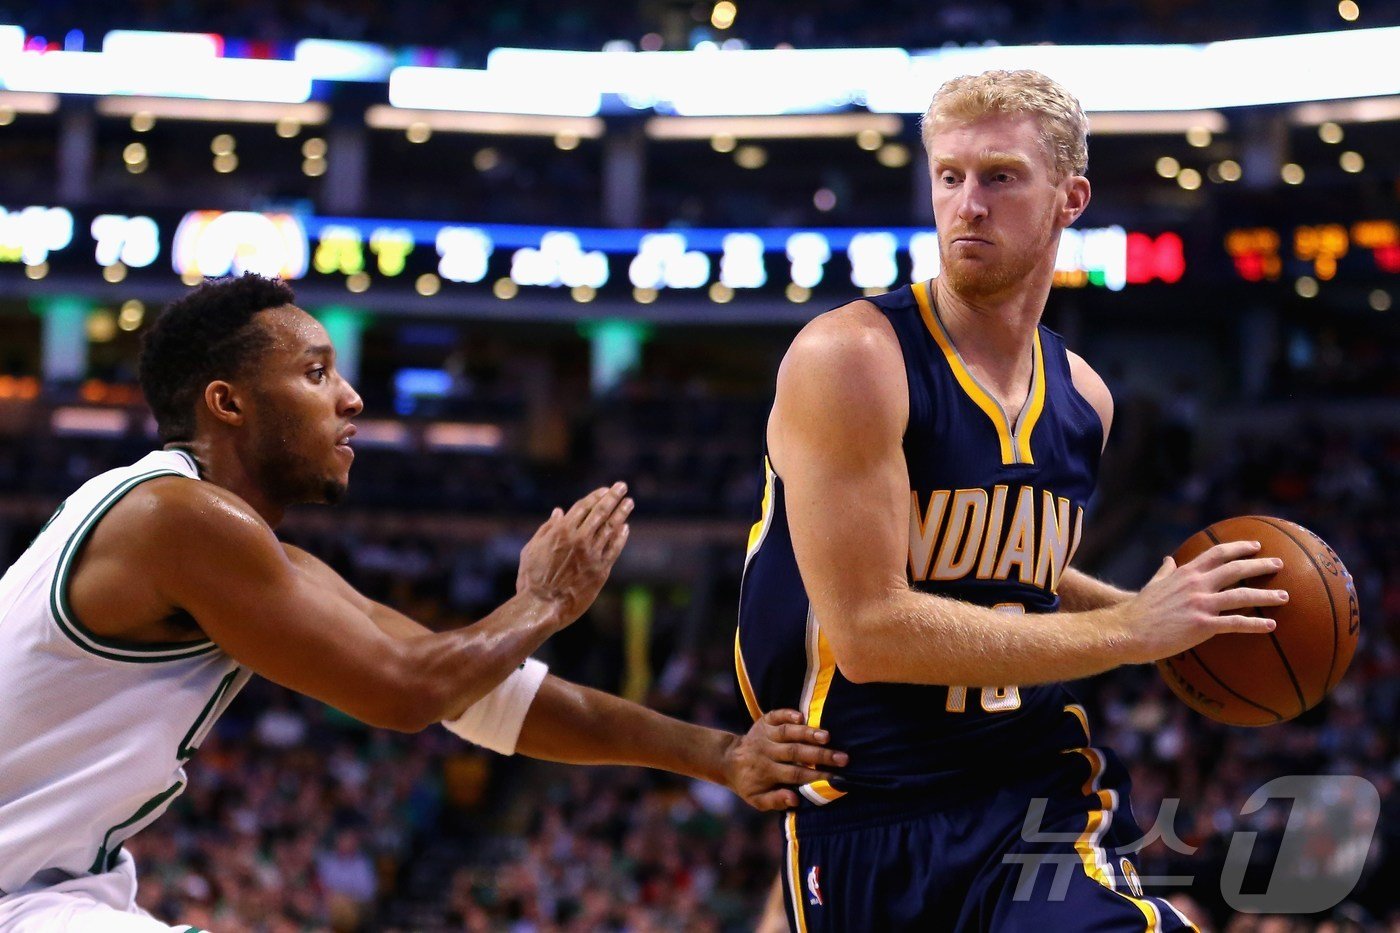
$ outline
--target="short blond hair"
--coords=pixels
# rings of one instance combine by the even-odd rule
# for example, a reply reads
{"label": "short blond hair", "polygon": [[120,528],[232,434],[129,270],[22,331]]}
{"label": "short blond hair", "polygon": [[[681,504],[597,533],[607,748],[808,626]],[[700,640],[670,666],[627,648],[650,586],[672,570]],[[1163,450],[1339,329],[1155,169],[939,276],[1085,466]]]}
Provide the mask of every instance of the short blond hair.
{"label": "short blond hair", "polygon": [[968,123],[990,115],[1031,114],[1039,119],[1042,140],[1051,158],[1056,181],[1086,172],[1088,160],[1088,121],[1078,100],[1061,85],[1040,72],[1032,70],[992,70],[976,75],[967,75],[950,79],[939,88],[922,120],[921,133],[926,150],[933,134],[942,127]]}

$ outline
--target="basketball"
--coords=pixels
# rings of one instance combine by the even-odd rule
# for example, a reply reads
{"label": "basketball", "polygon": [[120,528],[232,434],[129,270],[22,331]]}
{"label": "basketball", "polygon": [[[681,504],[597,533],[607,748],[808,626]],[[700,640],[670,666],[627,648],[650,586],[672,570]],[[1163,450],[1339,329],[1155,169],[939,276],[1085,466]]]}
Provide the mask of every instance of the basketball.
{"label": "basketball", "polygon": [[1262,546],[1258,556],[1281,558],[1284,566],[1276,573],[1243,582],[1240,586],[1285,589],[1289,594],[1289,603],[1267,610],[1252,610],[1275,619],[1277,628],[1267,635],[1232,633],[1217,635],[1192,649],[1157,662],[1162,678],[1179,698],[1202,715],[1230,725],[1263,726],[1295,718],[1320,703],[1336,685],[1349,667],[1359,636],[1359,610],[1353,579],[1331,547],[1315,534],[1294,523],[1273,517],[1247,516],[1222,520],[1191,536],[1173,555],[1179,567],[1217,543],[1256,539]]}

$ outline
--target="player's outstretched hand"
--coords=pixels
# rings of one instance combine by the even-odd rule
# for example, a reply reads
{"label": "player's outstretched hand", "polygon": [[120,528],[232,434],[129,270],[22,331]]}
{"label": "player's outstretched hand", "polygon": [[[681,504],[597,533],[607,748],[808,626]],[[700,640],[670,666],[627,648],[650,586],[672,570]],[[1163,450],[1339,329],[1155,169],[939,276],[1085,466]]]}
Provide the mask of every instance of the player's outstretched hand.
{"label": "player's outstretched hand", "polygon": [[847,765],[848,755],[826,748],[829,737],[827,731],[807,727],[800,712],[790,709],[777,709],[769,712],[757,720],[746,735],[734,737],[724,756],[725,785],[758,810],[790,809],[798,805],[799,797],[793,787],[832,777],[827,769]]}
{"label": "player's outstretched hand", "polygon": [[629,537],[628,519],[634,507],[633,500],[626,496],[627,486],[620,482],[610,487],[597,489],[576,502],[567,512],[557,508],[523,548],[517,579],[517,592],[529,592],[558,606],[565,624],[575,622],[595,600]]}
{"label": "player's outstretched hand", "polygon": [[1180,567],[1168,556],[1159,571],[1134,598],[1120,605],[1132,662],[1144,663],[1175,655],[1221,633],[1268,633],[1275,628],[1274,620],[1248,613],[1253,609],[1275,607],[1287,602],[1288,592],[1278,589],[1260,589],[1239,585],[1245,581],[1275,573],[1283,564],[1276,558],[1255,558],[1261,545],[1251,540],[1217,544]]}

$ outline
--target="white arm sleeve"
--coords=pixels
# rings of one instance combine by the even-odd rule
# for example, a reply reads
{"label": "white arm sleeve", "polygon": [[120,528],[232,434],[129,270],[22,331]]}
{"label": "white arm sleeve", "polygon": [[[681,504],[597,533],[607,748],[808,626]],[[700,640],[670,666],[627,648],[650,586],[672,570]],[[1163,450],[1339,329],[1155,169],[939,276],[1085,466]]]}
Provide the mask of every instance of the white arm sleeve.
{"label": "white arm sleeve", "polygon": [[504,755],[513,755],[525,717],[548,671],[547,665],[534,659],[528,659],[499,685],[468,708],[456,719],[442,721],[446,728],[463,739]]}

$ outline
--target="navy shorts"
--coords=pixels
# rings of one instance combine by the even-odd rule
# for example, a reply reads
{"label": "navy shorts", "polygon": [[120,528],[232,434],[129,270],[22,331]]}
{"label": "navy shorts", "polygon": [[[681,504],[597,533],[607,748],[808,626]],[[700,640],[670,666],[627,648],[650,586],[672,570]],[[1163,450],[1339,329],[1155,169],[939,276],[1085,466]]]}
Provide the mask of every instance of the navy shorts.
{"label": "navy shorts", "polygon": [[786,814],[783,884],[789,926],[798,933],[881,931],[1033,933],[1130,933],[1196,930],[1187,918],[1160,898],[1144,896],[1131,853],[1142,834],[1130,811],[1128,777],[1116,757],[1097,748],[1069,751],[1029,776],[976,791],[903,798],[850,794],[823,807]]}

